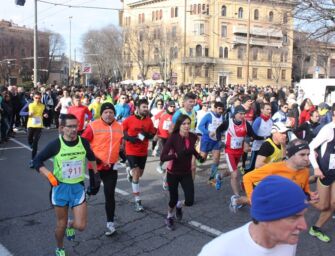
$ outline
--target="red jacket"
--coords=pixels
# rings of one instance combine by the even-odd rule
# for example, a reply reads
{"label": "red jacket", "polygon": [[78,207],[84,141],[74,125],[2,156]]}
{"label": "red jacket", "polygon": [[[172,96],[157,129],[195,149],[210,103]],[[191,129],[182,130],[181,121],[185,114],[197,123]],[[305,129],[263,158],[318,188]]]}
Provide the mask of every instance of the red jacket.
{"label": "red jacket", "polygon": [[68,109],[68,114],[72,114],[77,118],[78,122],[78,131],[82,131],[84,129],[85,115],[87,115],[87,119],[90,120],[92,119],[92,114],[86,106],[81,105],[79,106],[70,106]]}

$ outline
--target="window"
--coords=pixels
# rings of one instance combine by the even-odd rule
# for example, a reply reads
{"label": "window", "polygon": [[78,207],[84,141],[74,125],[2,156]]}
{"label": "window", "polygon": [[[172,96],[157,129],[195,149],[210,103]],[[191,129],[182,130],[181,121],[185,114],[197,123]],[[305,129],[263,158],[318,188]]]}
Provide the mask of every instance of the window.
{"label": "window", "polygon": [[201,4],[198,4],[198,6],[197,13],[200,14],[201,14]]}
{"label": "window", "polygon": [[[178,17],[178,7],[172,7],[171,10],[171,18]],[[192,6],[191,8],[191,15],[192,13]]]}
{"label": "window", "polygon": [[194,35],[202,35],[204,34],[205,26],[203,23],[195,23],[194,26]]}
{"label": "window", "polygon": [[189,48],[189,57],[193,57],[193,48]]}
{"label": "window", "polygon": [[158,48],[155,48],[154,51],[154,62],[157,63],[159,62],[159,52]]}
{"label": "window", "polygon": [[225,47],[224,50],[224,58],[227,59],[228,59],[228,47]]}
{"label": "window", "polygon": [[244,57],[244,48],[240,46],[237,48],[238,53],[237,56],[238,54],[238,59],[243,59]]}
{"label": "window", "polygon": [[207,4],[206,9],[206,14],[209,15],[209,4]]}
{"label": "window", "polygon": [[173,57],[176,58],[178,58],[178,47],[174,47]]}
{"label": "window", "polygon": [[253,68],[252,71],[252,77],[253,79],[257,79],[257,75],[258,69],[257,68]]}
{"label": "window", "polygon": [[284,60],[284,55],[283,51],[280,55],[280,62],[283,62]]}
{"label": "window", "polygon": [[208,57],[209,53],[209,48],[205,48],[205,57]]}
{"label": "window", "polygon": [[192,10],[193,14],[195,14],[197,13],[197,5],[195,3],[193,6],[193,12]]}
{"label": "window", "polygon": [[259,11],[260,10],[256,9],[254,11],[254,20],[259,20]]}
{"label": "window", "polygon": [[252,51],[252,58],[255,62],[258,58],[258,48],[253,48]]}
{"label": "window", "polygon": [[189,66],[189,76],[193,76],[192,67],[193,66]]}
{"label": "window", "polygon": [[21,50],[21,57],[25,57],[25,49],[23,47]]}
{"label": "window", "polygon": [[202,4],[202,14],[206,14],[206,5],[204,4]]}
{"label": "window", "polygon": [[174,17],[175,12],[174,14],[174,8],[172,6],[171,11],[171,18],[175,18]]}
{"label": "window", "polygon": [[171,36],[172,38],[176,38],[176,31],[177,27],[175,26],[172,27]]}
{"label": "window", "polygon": [[163,17],[163,13],[161,9],[159,12],[159,19],[161,20]]}
{"label": "window", "polygon": [[226,16],[227,14],[227,8],[224,4],[221,8],[221,16]]}
{"label": "window", "polygon": [[178,7],[175,7],[175,11],[174,9],[175,12],[174,17],[178,17]]}
{"label": "window", "polygon": [[201,57],[202,55],[202,46],[201,45],[197,45],[196,48],[196,57]]}
{"label": "window", "polygon": [[202,67],[200,66],[195,66],[195,76],[198,77],[196,76],[201,77],[201,71]]}
{"label": "window", "polygon": [[155,20],[158,20],[159,18],[159,11],[157,10],[155,14]]}
{"label": "window", "polygon": [[221,35],[222,39],[223,37],[227,37],[227,26],[225,25],[221,25]]}
{"label": "window", "polygon": [[152,21],[156,20],[155,19],[155,11],[152,11]]}
{"label": "window", "polygon": [[139,41],[142,42],[143,40],[144,34],[143,36],[143,31],[140,31],[139,34]]}
{"label": "window", "polygon": [[237,67],[237,78],[242,78],[242,71],[243,71],[242,67]]}
{"label": "window", "polygon": [[243,9],[241,6],[238,10],[238,18],[241,19],[243,18]]}
{"label": "window", "polygon": [[272,69],[267,69],[267,79],[270,79],[268,80],[272,79]]}
{"label": "window", "polygon": [[223,58],[223,47],[220,47],[219,50],[219,58]]}
{"label": "window", "polygon": [[273,22],[274,15],[272,10],[271,12],[270,10],[269,14],[269,18],[268,16],[269,22]]}
{"label": "window", "polygon": [[288,37],[286,32],[284,32],[283,35],[283,44],[287,44],[288,42]]}
{"label": "window", "polygon": [[286,70],[282,70],[281,73],[281,78],[282,80],[286,80]]}
{"label": "window", "polygon": [[270,61],[272,61],[273,52],[272,49],[269,49],[268,52],[268,56],[267,60]]}
{"label": "window", "polygon": [[209,68],[207,65],[205,68],[205,77],[208,78],[209,76]]}
{"label": "window", "polygon": [[283,23],[286,24],[288,23],[288,14],[285,12],[283,15]]}

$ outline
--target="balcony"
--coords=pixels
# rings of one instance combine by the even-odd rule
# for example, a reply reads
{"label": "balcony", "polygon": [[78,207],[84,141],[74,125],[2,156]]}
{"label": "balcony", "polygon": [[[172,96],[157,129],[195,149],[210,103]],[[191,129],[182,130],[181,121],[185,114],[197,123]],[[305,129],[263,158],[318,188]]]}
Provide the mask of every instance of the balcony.
{"label": "balcony", "polygon": [[185,57],[187,58],[183,58],[182,61],[183,64],[216,64],[216,60],[214,58],[208,57]]}
{"label": "balcony", "polygon": [[[250,41],[250,45],[258,46],[262,46],[271,47],[281,48],[283,45],[281,40],[270,40],[266,38],[262,39],[263,38],[252,38],[251,36]],[[247,37],[241,36],[235,36],[233,39],[233,43],[234,45],[241,44],[246,45],[247,43]]]}
{"label": "balcony", "polygon": [[[260,36],[269,37],[282,38],[283,36],[282,31],[281,31],[277,29],[269,28],[263,28],[253,27],[255,28],[250,28],[250,35]],[[247,26],[243,27],[234,26],[233,29],[233,33],[236,34],[247,34],[248,30]]]}

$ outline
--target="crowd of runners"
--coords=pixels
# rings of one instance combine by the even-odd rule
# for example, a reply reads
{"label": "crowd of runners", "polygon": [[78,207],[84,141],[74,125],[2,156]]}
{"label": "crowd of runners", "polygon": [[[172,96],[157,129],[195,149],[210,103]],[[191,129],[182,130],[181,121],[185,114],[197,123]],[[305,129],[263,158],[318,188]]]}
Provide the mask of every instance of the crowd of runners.
{"label": "crowd of runners", "polygon": [[[102,87],[61,87],[56,84],[48,85],[39,85],[29,91],[17,86],[1,87],[0,103],[1,123],[1,143],[5,143],[19,131],[27,133],[27,141],[32,150],[31,160],[27,164],[47,178],[52,186],[51,201],[55,209],[57,221],[55,235],[57,243],[56,256],[65,255],[63,240],[64,236],[71,240],[75,239],[75,230],[84,230],[87,222],[86,197],[97,195],[102,181],[105,199],[106,223],[105,235],[109,236],[115,233],[114,217],[115,207],[115,190],[119,171],[125,168],[134,198],[134,208],[136,212],[145,212],[145,203],[141,199],[141,178],[144,172],[148,155],[159,159],[156,170],[162,177],[162,188],[170,193],[165,223],[168,230],[175,230],[175,221],[183,219],[183,208],[192,206],[194,202],[196,171],[206,161],[211,164],[208,173],[208,182],[211,189],[220,190],[223,177],[230,176],[231,195],[228,203],[232,212],[236,213],[246,205],[251,205],[254,224],[286,218],[301,211],[307,208],[299,201],[293,211],[285,215],[272,213],[271,220],[256,214],[259,197],[253,200],[253,192],[268,176],[277,175],[290,180],[299,186],[308,203],[320,211],[319,219],[309,227],[309,234],[324,242],[330,242],[330,237],[321,229],[331,217],[335,208],[335,105],[329,106],[325,103],[315,106],[312,99],[298,97],[294,89],[235,85],[224,86],[196,85],[179,86],[158,84],[150,85],[134,85],[112,84]],[[38,144],[43,129],[58,128],[60,137],[53,138],[45,148],[38,153]],[[53,157],[53,170],[48,170],[43,162]],[[88,188],[84,184],[86,169],[90,178]],[[73,210],[73,219],[68,218],[68,207]],[[310,183],[316,183],[316,190],[311,192]],[[179,183],[184,194],[181,198],[178,193]],[[299,225],[299,231],[306,229],[308,225]],[[280,243],[297,244],[289,240]],[[294,185],[284,183],[295,191]],[[274,180],[277,185],[283,180]],[[206,250],[211,251],[208,244]]]}

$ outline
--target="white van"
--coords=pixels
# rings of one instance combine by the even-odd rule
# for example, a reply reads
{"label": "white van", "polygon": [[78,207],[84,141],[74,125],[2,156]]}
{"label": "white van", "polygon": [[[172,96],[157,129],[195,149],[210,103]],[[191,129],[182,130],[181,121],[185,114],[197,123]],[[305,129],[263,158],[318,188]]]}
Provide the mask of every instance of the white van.
{"label": "white van", "polygon": [[302,79],[301,78],[300,83],[297,84],[298,88],[298,99],[302,99],[309,98],[311,99],[314,105],[318,105],[323,102],[326,102],[330,107],[335,101],[335,79]]}

